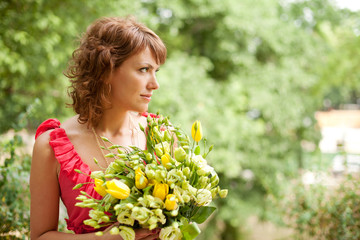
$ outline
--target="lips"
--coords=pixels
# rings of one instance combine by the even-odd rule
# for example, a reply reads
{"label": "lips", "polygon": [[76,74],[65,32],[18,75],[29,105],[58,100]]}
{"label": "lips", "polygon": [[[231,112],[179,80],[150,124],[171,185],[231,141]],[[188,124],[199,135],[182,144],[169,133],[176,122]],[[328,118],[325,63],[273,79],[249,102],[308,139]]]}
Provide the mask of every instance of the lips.
{"label": "lips", "polygon": [[150,101],[151,99],[152,94],[141,94],[140,96],[145,99],[145,100]]}

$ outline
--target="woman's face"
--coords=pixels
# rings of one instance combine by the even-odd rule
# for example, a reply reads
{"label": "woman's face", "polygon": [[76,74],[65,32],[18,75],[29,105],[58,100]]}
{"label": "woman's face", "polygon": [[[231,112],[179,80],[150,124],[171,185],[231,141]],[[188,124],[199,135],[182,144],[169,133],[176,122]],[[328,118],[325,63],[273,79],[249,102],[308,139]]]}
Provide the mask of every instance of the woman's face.
{"label": "woman's face", "polygon": [[116,69],[109,77],[109,82],[111,85],[111,99],[112,107],[126,111],[130,111],[143,112],[147,111],[150,100],[154,90],[158,89],[159,85],[156,79],[156,72],[158,71],[159,67],[149,48],[146,49],[130,57],[122,63],[122,65]]}

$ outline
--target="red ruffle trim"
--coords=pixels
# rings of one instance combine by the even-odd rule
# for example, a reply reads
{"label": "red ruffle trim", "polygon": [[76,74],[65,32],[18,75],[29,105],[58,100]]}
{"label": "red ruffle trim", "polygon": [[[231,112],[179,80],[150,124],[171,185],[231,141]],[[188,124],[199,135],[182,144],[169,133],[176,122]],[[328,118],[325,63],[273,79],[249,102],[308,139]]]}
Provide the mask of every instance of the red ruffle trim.
{"label": "red ruffle trim", "polygon": [[[61,166],[61,171],[66,173],[68,178],[72,180],[75,184],[82,183],[91,182],[92,180],[89,175],[91,174],[90,168],[87,164],[82,161],[80,157],[75,150],[73,145],[70,141],[66,134],[65,130],[62,128],[58,128],[50,133],[50,141],[49,143],[52,147],[54,151],[56,159],[58,160]],[[79,189],[85,191],[91,184],[86,184]],[[79,174],[73,170],[78,169],[85,174]]]}
{"label": "red ruffle trim", "polygon": [[53,129],[60,128],[60,121],[56,119],[49,119],[45,121],[44,121],[38,128],[35,135],[35,139],[43,133],[49,130]]}
{"label": "red ruffle trim", "polygon": [[[67,178],[71,180],[74,184],[74,186],[79,183],[93,182],[93,179],[90,178],[91,171],[88,165],[84,163],[78,154],[75,150],[73,145],[69,139],[64,129],[60,127],[60,122],[56,119],[48,119],[41,124],[38,128],[36,134],[36,138],[45,132],[49,130],[54,129],[50,134],[50,139],[49,143],[53,149],[56,158],[61,166],[61,174],[66,174]],[[94,232],[96,230],[89,226],[82,224],[75,224],[71,219],[66,219],[68,228],[76,233]],[[103,198],[94,190],[94,184],[86,184],[77,190],[79,191],[81,190],[87,192],[91,196],[97,199]],[[73,170],[78,169],[85,174],[79,174]]]}

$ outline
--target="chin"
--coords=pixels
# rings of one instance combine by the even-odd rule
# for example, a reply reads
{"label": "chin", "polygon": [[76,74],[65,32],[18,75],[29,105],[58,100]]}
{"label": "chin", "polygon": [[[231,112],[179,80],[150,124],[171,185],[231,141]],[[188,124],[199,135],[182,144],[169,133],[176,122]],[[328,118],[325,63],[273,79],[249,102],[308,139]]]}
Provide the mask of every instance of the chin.
{"label": "chin", "polygon": [[148,106],[143,106],[145,107],[137,107],[132,109],[131,111],[137,112],[140,113],[147,112],[148,110]]}

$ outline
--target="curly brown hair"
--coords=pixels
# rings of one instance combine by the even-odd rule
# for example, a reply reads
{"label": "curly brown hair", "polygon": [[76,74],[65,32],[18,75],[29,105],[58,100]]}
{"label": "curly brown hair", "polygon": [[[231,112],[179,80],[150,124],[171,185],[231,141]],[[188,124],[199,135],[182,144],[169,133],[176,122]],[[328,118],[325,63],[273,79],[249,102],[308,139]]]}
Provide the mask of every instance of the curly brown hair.
{"label": "curly brown hair", "polygon": [[167,51],[165,46],[161,39],[151,30],[144,25],[136,21],[132,16],[124,18],[117,17],[105,18],[101,18],[92,23],[80,40],[80,46],[73,52],[71,61],[64,75],[70,79],[71,85],[69,88],[68,93],[73,102],[69,104],[79,116],[77,120],[81,123],[87,123],[92,126],[96,126],[101,118],[104,110],[110,108],[111,104],[109,100],[110,90],[110,85],[106,83],[107,76],[123,63],[127,58],[149,47],[157,63],[162,64],[165,62]]}

